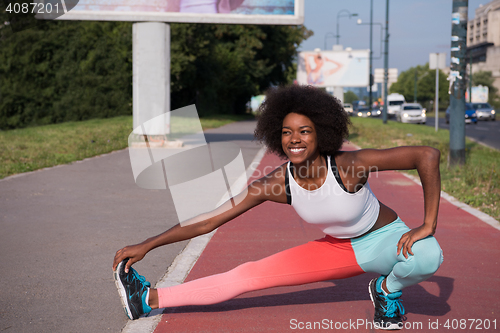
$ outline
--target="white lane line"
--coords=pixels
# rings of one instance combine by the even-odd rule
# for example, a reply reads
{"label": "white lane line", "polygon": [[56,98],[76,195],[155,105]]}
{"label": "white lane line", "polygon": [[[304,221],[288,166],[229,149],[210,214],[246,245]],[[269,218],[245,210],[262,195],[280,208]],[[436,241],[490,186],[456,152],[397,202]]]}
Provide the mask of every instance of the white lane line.
{"label": "white lane line", "polygon": [[[162,288],[181,284],[185,279],[195,264],[217,229],[210,233],[191,239],[184,249],[174,260],[164,276],[156,283],[155,288]],[[162,318],[163,309],[156,309],[151,312],[148,317],[140,318],[136,320],[129,320],[125,327],[123,328],[122,333],[153,333]],[[259,165],[266,151],[265,147],[262,147],[256,155],[246,171],[247,179],[251,176]]]}

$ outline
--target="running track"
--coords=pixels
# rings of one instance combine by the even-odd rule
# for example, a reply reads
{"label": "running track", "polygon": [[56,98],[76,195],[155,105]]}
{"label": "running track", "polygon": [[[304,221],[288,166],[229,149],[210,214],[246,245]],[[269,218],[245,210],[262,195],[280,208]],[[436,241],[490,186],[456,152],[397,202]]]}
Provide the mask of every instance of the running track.
{"label": "running track", "polygon": [[[461,209],[442,199],[440,208],[438,228],[435,235],[444,251],[444,262],[436,274],[428,280],[404,290],[403,297],[408,319],[406,323],[408,332],[468,332],[472,331],[489,332],[500,331],[500,264],[500,231]],[[154,333],[175,332],[289,332],[299,331],[316,332],[341,331],[363,332],[374,331],[366,322],[372,320],[374,311],[367,289],[368,282],[376,275],[365,274],[351,279],[321,282],[302,286],[273,288],[244,294],[232,300],[211,306],[191,306],[166,309]],[[302,221],[290,206],[267,202],[249,211],[219,229],[215,234],[187,277],[186,281],[229,270],[242,263],[260,258],[323,236],[321,232]],[[381,172],[370,177],[370,186],[380,200],[395,210],[411,228],[420,225],[423,219],[423,198],[421,186],[397,172]],[[261,174],[266,166],[277,166],[283,162],[273,155],[265,155],[253,176]],[[304,329],[318,321],[322,326],[315,329]]]}

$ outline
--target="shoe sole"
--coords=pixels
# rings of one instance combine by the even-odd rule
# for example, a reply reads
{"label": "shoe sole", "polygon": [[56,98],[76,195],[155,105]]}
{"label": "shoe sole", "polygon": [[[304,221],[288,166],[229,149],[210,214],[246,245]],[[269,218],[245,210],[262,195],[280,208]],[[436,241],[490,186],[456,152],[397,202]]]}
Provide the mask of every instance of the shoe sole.
{"label": "shoe sole", "polygon": [[124,310],[126,314],[130,320],[134,320],[134,319],[131,312],[129,307],[125,289],[123,285],[119,276],[120,268],[124,265],[123,261],[118,264],[118,265],[113,275],[114,277],[116,287],[117,287],[121,302]]}
{"label": "shoe sole", "polygon": [[[375,309],[374,293],[376,293],[376,290],[373,290],[371,289],[376,288],[376,282],[378,278],[375,278],[371,280],[369,284],[368,289],[372,303]],[[380,324],[379,324],[374,321],[373,322],[374,326],[376,329],[387,330],[399,330],[403,328],[396,324],[391,324],[390,326],[386,327],[381,327]],[[373,288],[372,286],[372,282],[374,282],[373,284]]]}

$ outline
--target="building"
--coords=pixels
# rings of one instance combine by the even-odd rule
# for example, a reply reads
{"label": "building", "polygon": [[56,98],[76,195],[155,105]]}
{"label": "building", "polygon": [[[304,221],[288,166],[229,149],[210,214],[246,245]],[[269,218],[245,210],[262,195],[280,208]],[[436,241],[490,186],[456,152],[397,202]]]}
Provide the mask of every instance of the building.
{"label": "building", "polygon": [[500,0],[494,0],[484,5],[480,5],[475,11],[475,17],[468,22],[467,31],[467,40],[468,62],[472,61],[472,72],[483,71],[491,71],[495,80],[494,84],[500,91]]}

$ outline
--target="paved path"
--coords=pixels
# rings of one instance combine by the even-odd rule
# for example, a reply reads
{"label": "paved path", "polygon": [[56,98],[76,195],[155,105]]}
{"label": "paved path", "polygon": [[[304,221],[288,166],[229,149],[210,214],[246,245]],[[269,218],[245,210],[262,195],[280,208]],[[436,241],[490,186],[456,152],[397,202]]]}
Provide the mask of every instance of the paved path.
{"label": "paved path", "polygon": [[[115,252],[123,246],[140,242],[147,238],[164,231],[178,222],[169,191],[142,190],[134,182],[128,151],[124,150],[80,162],[7,178],[0,181],[0,268],[2,305],[0,309],[0,332],[48,332],[120,332],[128,321],[123,312],[112,277],[111,265]],[[245,121],[206,131],[207,141],[231,140],[241,147],[247,168],[261,147],[252,140],[255,121]],[[153,282],[161,278],[177,255],[184,249],[186,242],[154,250],[135,266]]]}
{"label": "paved path", "polygon": [[[500,231],[443,199],[441,203],[438,229],[435,235],[443,248],[445,261],[436,274],[427,281],[405,289],[403,297],[408,314],[407,331],[418,332],[452,332],[454,327],[461,331],[476,331],[469,326],[491,332],[500,330],[500,286],[497,281],[500,274]],[[317,329],[304,330],[312,332],[327,331],[342,327],[347,331],[358,332],[374,331],[367,322],[373,319],[373,308],[367,290],[368,281],[376,275],[367,274],[345,280],[327,281],[300,286],[275,288],[247,293],[227,302],[209,306],[191,306],[166,309],[154,332],[278,332],[303,331],[299,328],[319,322]],[[322,237],[319,231],[303,222],[290,206],[272,203],[264,203],[220,228],[215,234],[187,277],[186,281],[226,271],[244,262],[255,260],[299,244]],[[418,226],[423,218],[422,190],[419,185],[398,172],[383,172],[371,175],[370,186],[381,201],[391,206],[410,227]],[[267,166],[276,166],[283,162],[271,155],[266,155],[262,161],[257,172]],[[493,330],[494,321],[498,330]]]}

